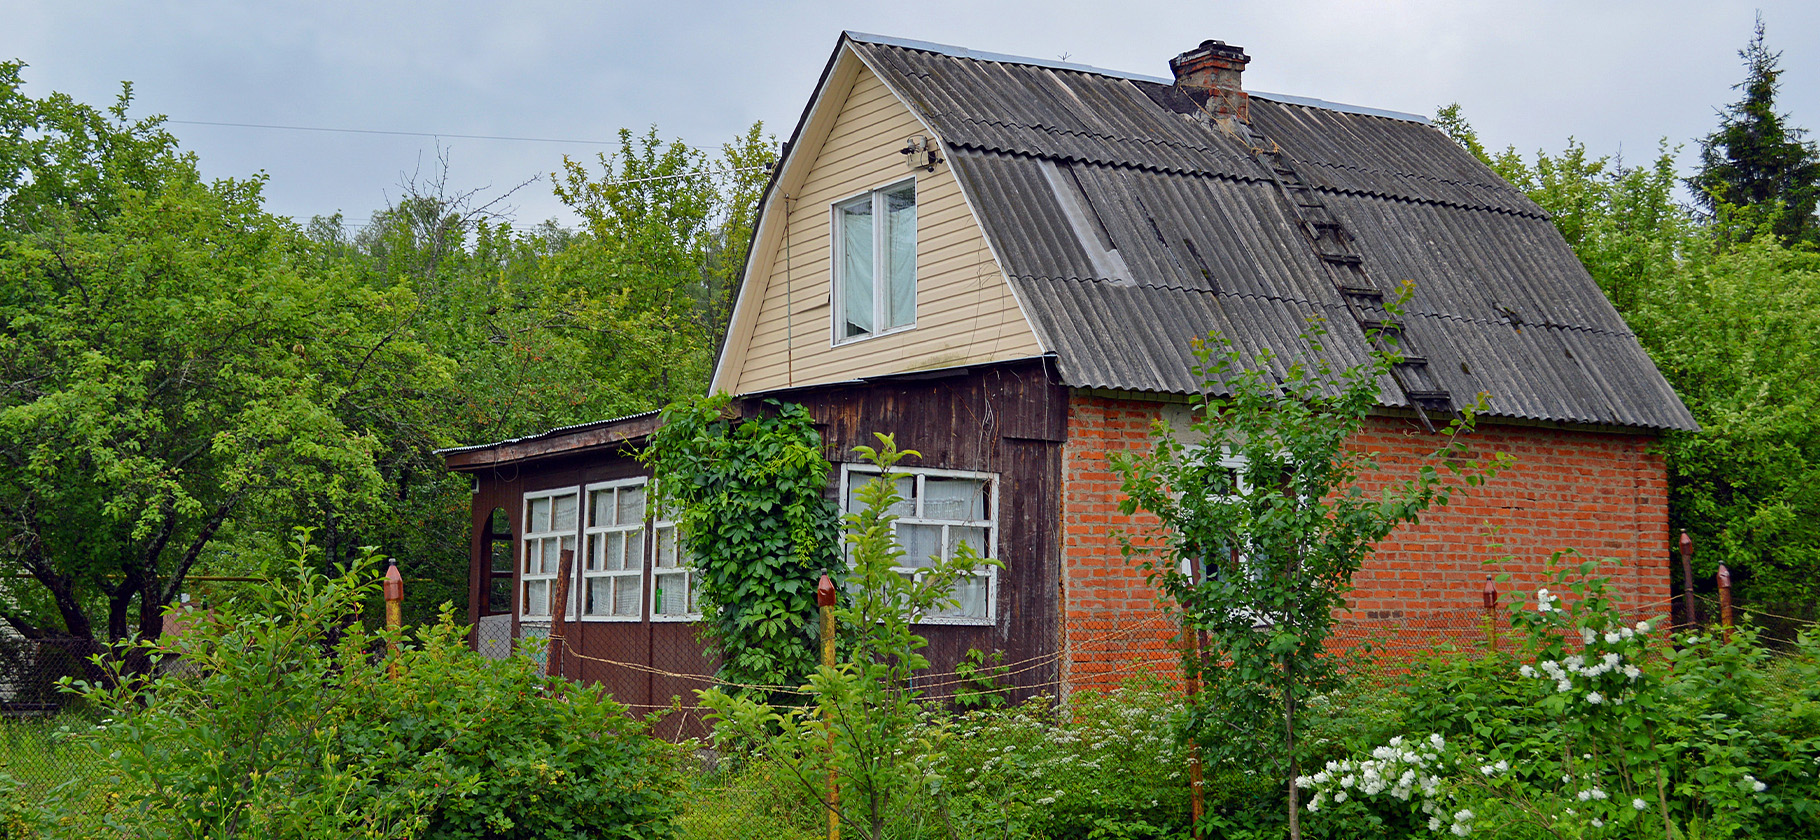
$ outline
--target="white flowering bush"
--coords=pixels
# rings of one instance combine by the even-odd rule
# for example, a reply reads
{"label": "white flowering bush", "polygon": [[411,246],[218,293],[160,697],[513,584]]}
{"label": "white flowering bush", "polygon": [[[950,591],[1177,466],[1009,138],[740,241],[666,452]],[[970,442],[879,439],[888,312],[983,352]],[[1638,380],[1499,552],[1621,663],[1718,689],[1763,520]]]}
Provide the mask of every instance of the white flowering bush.
{"label": "white flowering bush", "polygon": [[[1510,616],[1518,644],[1499,653],[1445,653],[1415,664],[1390,685],[1331,701],[1336,718],[1315,735],[1333,757],[1325,771],[1300,780],[1319,804],[1308,817],[1310,826],[1336,837],[1402,837],[1426,831],[1444,836],[1539,837],[1820,837],[1820,633],[1809,632],[1793,651],[1773,657],[1742,627],[1731,642],[1693,633],[1671,634],[1654,618],[1623,617],[1599,565],[1562,555],[1552,558],[1550,577],[1516,599]],[[1431,740],[1384,740],[1408,732],[1436,732]]]}

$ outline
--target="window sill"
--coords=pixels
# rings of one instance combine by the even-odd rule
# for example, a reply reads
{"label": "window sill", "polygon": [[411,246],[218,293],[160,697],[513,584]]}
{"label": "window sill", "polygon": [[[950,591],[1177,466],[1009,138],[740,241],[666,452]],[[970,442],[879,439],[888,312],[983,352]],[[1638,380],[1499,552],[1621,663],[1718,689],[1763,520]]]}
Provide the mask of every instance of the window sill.
{"label": "window sill", "polygon": [[831,347],[842,347],[862,343],[866,341],[898,334],[916,329],[916,324],[914,323],[871,334],[840,339],[836,339],[831,342]]}
{"label": "window sill", "polygon": [[698,613],[696,614],[668,615],[653,615],[650,620],[653,623],[678,623],[697,622],[702,619],[702,615]]}

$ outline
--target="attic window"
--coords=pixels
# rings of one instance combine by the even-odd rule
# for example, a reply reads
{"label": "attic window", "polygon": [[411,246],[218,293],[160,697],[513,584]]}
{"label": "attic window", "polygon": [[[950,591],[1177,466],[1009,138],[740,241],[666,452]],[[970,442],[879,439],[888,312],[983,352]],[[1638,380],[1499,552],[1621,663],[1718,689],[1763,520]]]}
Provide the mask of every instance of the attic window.
{"label": "attic window", "polygon": [[916,302],[916,186],[914,180],[882,188],[833,205],[834,272],[833,340],[835,344],[914,326]]}

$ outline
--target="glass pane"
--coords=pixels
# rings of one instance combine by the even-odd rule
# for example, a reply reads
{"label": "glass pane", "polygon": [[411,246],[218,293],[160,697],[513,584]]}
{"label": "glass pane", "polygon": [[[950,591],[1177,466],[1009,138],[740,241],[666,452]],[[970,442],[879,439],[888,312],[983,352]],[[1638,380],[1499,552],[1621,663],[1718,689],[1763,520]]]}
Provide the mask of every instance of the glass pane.
{"label": "glass pane", "polygon": [[555,539],[545,539],[540,541],[542,550],[542,563],[537,572],[539,574],[555,574],[559,568],[559,541]]}
{"label": "glass pane", "polygon": [[959,546],[963,541],[969,545],[982,557],[989,556],[987,541],[987,529],[983,527],[950,526],[948,537],[948,557],[954,556]]}
{"label": "glass pane", "polygon": [[587,540],[588,549],[586,553],[586,559],[585,570],[591,572],[603,571],[605,567],[605,544],[604,535],[598,534],[589,534]]}
{"label": "glass pane", "polygon": [[532,533],[546,532],[550,530],[550,518],[551,500],[546,497],[531,500],[529,513],[530,523],[527,529]]}
{"label": "glass pane", "polygon": [[525,582],[526,606],[524,613],[534,615],[549,615],[549,580],[534,580]]}
{"label": "glass pane", "polygon": [[636,530],[625,533],[625,543],[624,568],[630,570],[642,570],[644,558],[644,534],[642,530]]}
{"label": "glass pane", "polygon": [[898,528],[898,538],[906,553],[898,562],[907,567],[927,567],[931,565],[931,557],[937,556],[941,553],[942,525],[920,525],[899,523]]}
{"label": "glass pane", "polygon": [[896,489],[901,501],[888,509],[890,513],[899,517],[914,517],[916,509],[916,479],[912,476],[903,476],[896,479]]}
{"label": "glass pane", "polygon": [[687,612],[687,574],[666,574],[654,576],[654,584],[657,588],[656,598],[658,614],[669,615],[679,615]]}
{"label": "glass pane", "polygon": [[863,336],[873,332],[874,310],[874,240],[871,199],[867,197],[840,208],[838,215],[843,259],[840,266],[841,278],[842,317],[841,337]]}
{"label": "glass pane", "polygon": [[639,616],[640,579],[635,575],[612,577],[616,585],[616,589],[613,614],[621,616]]}
{"label": "glass pane", "polygon": [[583,607],[587,615],[608,615],[612,604],[611,595],[612,578],[604,577],[588,578],[587,595],[587,604]]}
{"label": "glass pane", "polygon": [[642,524],[645,519],[645,488],[640,486],[621,488],[618,499],[618,515],[617,524],[624,526]]}
{"label": "glass pane", "polygon": [[916,213],[914,184],[885,193],[886,231],[886,245],[889,249],[886,264],[886,329],[908,325],[915,320],[916,288],[915,277],[916,253]]}
{"label": "glass pane", "polygon": [[489,535],[494,536],[511,537],[511,530],[509,516],[506,510],[502,507],[496,507],[491,513],[489,521]]}
{"label": "glass pane", "polygon": [[686,597],[685,601],[686,607],[686,612],[690,614],[695,614],[699,612],[698,599],[698,593],[693,574],[687,574],[682,577],[685,583]]}
{"label": "glass pane", "polygon": [[[559,545],[559,549],[575,550],[577,546],[577,538],[574,536],[565,536],[560,538]],[[553,573],[559,571],[559,567],[553,562],[547,571]]]}
{"label": "glass pane", "polygon": [[606,539],[606,560],[603,568],[610,571],[620,571],[625,569],[625,534],[621,532],[614,532],[605,535]]}
{"label": "glass pane", "polygon": [[678,565],[676,547],[676,530],[672,527],[661,527],[656,530],[656,538],[654,563],[657,568],[673,568]]}
{"label": "glass pane", "polygon": [[578,500],[573,494],[554,498],[554,505],[552,530],[558,531],[573,530],[577,527]]}
{"label": "glass pane", "polygon": [[488,613],[507,613],[511,610],[512,579],[508,576],[491,577],[488,595],[487,608]]}
{"label": "glass pane", "polygon": [[615,492],[611,489],[591,491],[589,527],[595,527],[607,526],[615,524],[614,518]]}
{"label": "glass pane", "polygon": [[986,519],[986,495],[985,482],[977,480],[927,477],[924,484],[925,497],[922,517],[931,519],[980,521]]}
{"label": "glass pane", "polygon": [[988,617],[989,580],[985,575],[970,576],[956,583],[954,593],[959,605],[939,613],[944,616],[983,619]]}

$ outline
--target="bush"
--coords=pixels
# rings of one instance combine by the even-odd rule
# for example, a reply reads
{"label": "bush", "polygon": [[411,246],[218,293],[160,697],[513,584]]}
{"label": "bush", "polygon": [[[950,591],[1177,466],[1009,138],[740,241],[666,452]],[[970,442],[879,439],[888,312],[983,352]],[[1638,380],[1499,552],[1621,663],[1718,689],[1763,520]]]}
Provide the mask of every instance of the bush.
{"label": "bush", "polygon": [[[1393,687],[1328,698],[1329,707],[1348,710],[1322,724],[1318,749],[1327,752],[1326,769],[1304,777],[1316,812],[1308,822],[1341,837],[1400,836],[1423,828],[1496,837],[1757,837],[1820,838],[1820,633],[1809,631],[1787,656],[1772,656],[1743,628],[1730,640],[1688,634],[1670,641],[1661,627],[1623,621],[1609,595],[1599,564],[1557,560],[1551,585],[1516,603],[1511,621],[1526,637],[1518,650],[1504,655],[1444,653],[1418,663]],[[1413,785],[1399,783],[1405,770],[1414,770]]]}
{"label": "bush", "polygon": [[295,837],[554,838],[671,836],[679,780],[676,749],[647,737],[621,706],[592,688],[544,677],[526,656],[495,662],[471,653],[448,615],[410,640],[344,622],[376,588],[371,556],[333,578],[317,575],[306,539],[295,548],[293,582],[273,584],[259,605],[223,608],[175,642],[188,667],[152,681],[123,680],[121,687],[73,686],[114,717],[85,737],[112,754],[117,776],[105,782],[127,800],[102,821],[125,835],[140,837]]}

